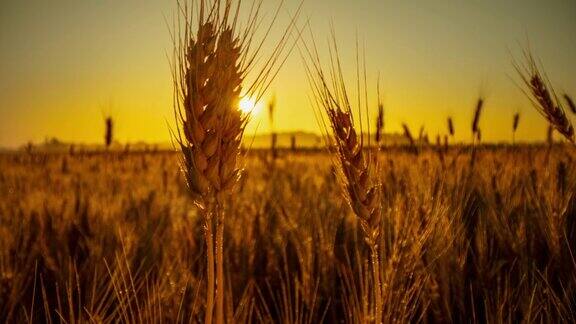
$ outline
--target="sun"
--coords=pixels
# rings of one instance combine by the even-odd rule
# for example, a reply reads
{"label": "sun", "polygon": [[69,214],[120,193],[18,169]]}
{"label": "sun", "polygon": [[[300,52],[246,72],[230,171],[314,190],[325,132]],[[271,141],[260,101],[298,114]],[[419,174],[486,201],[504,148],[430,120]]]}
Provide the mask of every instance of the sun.
{"label": "sun", "polygon": [[247,96],[246,96],[242,98],[241,97],[239,104],[239,108],[243,113],[248,114],[253,114],[257,112],[257,102],[253,99]]}

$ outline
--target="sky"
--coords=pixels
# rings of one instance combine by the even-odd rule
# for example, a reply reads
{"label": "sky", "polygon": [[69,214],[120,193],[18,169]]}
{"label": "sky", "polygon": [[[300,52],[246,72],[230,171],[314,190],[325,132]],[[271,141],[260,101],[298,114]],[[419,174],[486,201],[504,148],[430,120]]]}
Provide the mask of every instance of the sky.
{"label": "sky", "polygon": [[[479,94],[487,98],[481,122],[483,141],[510,141],[513,114],[520,111],[520,125],[515,139],[525,141],[537,141],[546,138],[546,125],[518,87],[519,79],[512,65],[513,57],[521,58],[522,49],[529,47],[542,63],[556,90],[576,96],[576,0],[570,0],[410,0],[304,0],[299,22],[308,21],[320,52],[325,54],[332,24],[335,30],[346,80],[354,86],[356,39],[365,49],[368,86],[374,109],[368,115],[375,115],[376,84],[379,75],[385,114],[385,132],[400,132],[402,123],[407,123],[415,131],[423,125],[431,137],[446,133],[446,118],[451,115],[455,122],[457,140],[469,140],[473,109]],[[30,141],[39,142],[48,137],[56,137],[65,141],[99,143],[103,141],[104,114],[111,114],[116,123],[116,139],[121,142],[168,142],[170,138],[169,125],[174,125],[169,54],[172,49],[169,24],[176,10],[176,0],[53,0],[0,0],[0,147],[16,147]],[[287,60],[264,100],[276,96],[275,131],[321,131],[309,99],[311,94],[300,54],[296,50]],[[271,36],[271,43],[277,38],[301,0],[285,0],[282,16]],[[246,134],[268,132],[270,128],[264,108],[252,118]],[[265,0],[264,12],[270,17],[280,0]]]}

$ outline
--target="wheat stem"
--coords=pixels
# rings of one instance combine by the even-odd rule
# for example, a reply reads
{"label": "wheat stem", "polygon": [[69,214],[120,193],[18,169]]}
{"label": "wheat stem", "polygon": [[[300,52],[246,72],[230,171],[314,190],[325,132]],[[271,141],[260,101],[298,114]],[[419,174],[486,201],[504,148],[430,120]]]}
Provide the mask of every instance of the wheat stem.
{"label": "wheat stem", "polygon": [[207,287],[206,304],[205,323],[212,323],[213,312],[214,302],[215,282],[214,273],[214,252],[213,231],[213,227],[212,216],[205,216],[205,234],[207,254]]}
{"label": "wheat stem", "polygon": [[217,291],[216,296],[216,324],[224,324],[224,300],[225,290],[224,267],[224,254],[223,250],[224,246],[224,218],[223,211],[218,203],[216,208],[217,214],[216,239],[216,287]]}
{"label": "wheat stem", "polygon": [[382,321],[382,310],[383,306],[382,297],[382,291],[380,279],[380,263],[378,249],[378,245],[374,243],[371,247],[371,260],[373,272],[374,281],[375,303],[375,323],[380,324]]}

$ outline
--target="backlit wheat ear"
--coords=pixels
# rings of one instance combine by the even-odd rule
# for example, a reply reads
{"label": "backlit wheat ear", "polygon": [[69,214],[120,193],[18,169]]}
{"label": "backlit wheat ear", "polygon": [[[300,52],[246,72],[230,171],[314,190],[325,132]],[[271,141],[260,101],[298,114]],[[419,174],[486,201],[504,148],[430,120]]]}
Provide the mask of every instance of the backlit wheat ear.
{"label": "backlit wheat ear", "polygon": [[344,112],[338,103],[333,101],[330,103],[332,96],[328,95],[325,108],[332,130],[332,138],[336,148],[338,164],[343,175],[343,188],[348,201],[352,209],[358,218],[367,243],[371,249],[372,266],[374,283],[375,309],[375,323],[381,323],[382,307],[382,301],[380,281],[380,264],[378,248],[380,233],[381,214],[380,197],[380,186],[374,184],[368,163],[369,159],[364,155],[362,140],[362,133],[358,134],[354,126],[350,106]]}
{"label": "backlit wheat ear", "polygon": [[350,111],[344,112],[337,106],[327,108],[327,112],[333,131],[333,139],[336,145],[337,154],[344,178],[344,185],[349,202],[355,214],[359,217],[362,228],[366,234],[367,241],[371,245],[376,244],[380,233],[379,226],[381,219],[378,200],[379,192],[379,187],[370,183],[370,172],[361,141],[354,127],[351,116]]}
{"label": "backlit wheat ear", "polygon": [[574,132],[573,126],[567,117],[564,109],[560,101],[557,97],[549,82],[543,78],[533,57],[529,52],[525,53],[526,64],[522,66],[514,64],[516,69],[528,90],[525,92],[532,102],[534,106],[543,117],[561,134],[570,142],[575,143]]}
{"label": "backlit wheat ear", "polygon": [[208,268],[208,278],[205,323],[212,323],[214,299],[217,298],[217,323],[223,322],[223,278],[217,278],[215,288],[215,278],[219,276],[214,270],[214,229],[213,218],[217,218],[216,265],[222,267],[219,255],[222,243],[218,235],[223,225],[223,214],[220,206],[223,202],[224,195],[229,194],[237,180],[239,171],[236,165],[240,142],[246,119],[241,114],[238,105],[241,88],[241,78],[242,72],[238,64],[241,50],[229,27],[217,27],[219,23],[213,15],[208,20],[200,23],[196,36],[186,40],[185,52],[178,63],[182,73],[178,80],[180,93],[178,104],[184,138],[178,140],[183,156],[183,167],[189,189],[195,202],[204,212],[207,246]]}
{"label": "backlit wheat ear", "polygon": [[[330,66],[330,77],[325,74],[316,48],[310,49],[304,44],[309,59],[304,61],[309,82],[313,92],[316,108],[325,112],[328,117],[329,126],[320,117],[321,127],[327,132],[327,142],[334,146],[337,159],[335,161],[342,173],[342,180],[347,199],[355,213],[359,218],[367,240],[371,244],[376,244],[379,235],[380,213],[377,201],[380,187],[373,184],[370,174],[369,160],[365,155],[362,128],[359,133],[355,129],[352,102],[349,97],[340,65],[337,46],[333,37],[333,46],[330,59],[332,66]],[[357,62],[358,106],[358,111],[367,110],[367,107],[362,104],[362,98],[366,85],[361,90],[360,69],[359,62]],[[321,116],[322,111],[318,111],[317,116]]]}
{"label": "backlit wheat ear", "polygon": [[[378,246],[380,235],[380,226],[382,219],[380,197],[381,186],[377,184],[371,173],[373,169],[369,165],[370,159],[366,157],[363,145],[362,119],[359,120],[360,132],[355,128],[352,104],[348,95],[340,63],[334,33],[330,59],[332,64],[329,68],[330,76],[325,75],[318,52],[315,48],[310,49],[304,44],[309,59],[304,61],[307,74],[314,96],[318,116],[324,111],[328,117],[329,127],[320,117],[321,127],[327,132],[327,142],[335,146],[335,163],[340,171],[342,187],[345,196],[358,219],[365,235],[365,239],[371,250],[371,260],[374,288],[374,323],[381,323],[382,313],[382,292],[380,282],[380,263]],[[360,117],[363,110],[367,112],[366,68],[364,63],[362,74],[360,70],[360,62],[357,57],[357,80],[358,110]]]}
{"label": "backlit wheat ear", "polygon": [[[174,84],[174,101],[178,132],[176,140],[182,152],[182,166],[192,198],[199,207],[204,218],[207,250],[207,289],[205,323],[212,323],[214,300],[215,306],[216,323],[224,323],[224,280],[223,242],[225,217],[223,206],[239,178],[240,169],[237,163],[242,137],[248,116],[242,114],[239,104],[242,95],[252,96],[259,100],[286,58],[286,44],[294,29],[294,18],[264,64],[255,68],[254,63],[270,28],[254,51],[249,51],[259,22],[258,13],[261,7],[261,1],[256,0],[250,12],[246,29],[238,30],[240,3],[229,0],[198,0],[198,4],[179,3],[178,27],[173,29],[174,59],[172,68]],[[250,85],[243,85],[249,71],[256,76]],[[199,9],[196,26],[192,16],[194,7]],[[214,228],[217,237],[214,242]],[[271,24],[276,20],[277,11]]]}
{"label": "backlit wheat ear", "polygon": [[186,141],[179,141],[184,158],[185,173],[189,188],[197,203],[204,208],[210,203],[211,199],[229,193],[235,182],[239,171],[236,167],[236,159],[238,155],[240,142],[246,119],[238,108],[241,88],[241,73],[238,69],[239,53],[238,41],[233,39],[231,29],[221,30],[218,36],[213,24],[208,22],[200,26],[196,40],[192,40],[186,57],[187,70],[185,72],[183,82],[183,111],[185,115],[182,126]]}

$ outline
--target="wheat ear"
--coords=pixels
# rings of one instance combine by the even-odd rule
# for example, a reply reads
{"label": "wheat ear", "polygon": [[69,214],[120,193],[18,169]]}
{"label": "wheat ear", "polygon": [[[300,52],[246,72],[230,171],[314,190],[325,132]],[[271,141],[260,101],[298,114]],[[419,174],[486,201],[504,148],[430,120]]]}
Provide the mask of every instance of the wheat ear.
{"label": "wheat ear", "polygon": [[520,113],[515,113],[513,116],[513,123],[512,127],[513,137],[513,143],[515,143],[515,135],[519,125],[520,117]]}
{"label": "wheat ear", "polygon": [[[338,166],[340,178],[344,195],[358,219],[365,235],[365,239],[371,250],[371,260],[374,283],[374,315],[376,323],[380,323],[382,315],[382,291],[380,281],[380,264],[378,247],[382,217],[380,199],[381,186],[376,183],[371,173],[372,169],[369,164],[370,159],[366,155],[364,150],[362,124],[360,119],[360,132],[356,131],[351,101],[348,95],[340,63],[334,33],[331,55],[330,78],[324,73],[319,55],[315,48],[310,48],[304,44],[308,60],[304,60],[308,78],[311,86],[319,123],[326,133],[326,140],[333,150],[336,165]],[[359,60],[357,56],[357,84],[358,99],[357,104],[360,117],[362,110],[367,111],[366,78],[366,72],[364,64],[364,73],[361,77]],[[329,126],[321,116],[323,111],[327,114]],[[364,93],[364,106],[361,100]],[[364,88],[360,87],[364,79]]]}
{"label": "wheat ear", "polygon": [[523,81],[527,89],[526,94],[540,114],[561,134],[570,142],[575,143],[574,133],[574,129],[570,121],[567,117],[564,109],[560,101],[557,97],[549,82],[542,76],[532,55],[527,50],[524,54],[526,61],[525,65],[521,66],[518,64],[514,63],[516,69]]}
{"label": "wheat ear", "polygon": [[447,122],[448,132],[451,137],[453,137],[455,133],[455,130],[453,121],[452,117],[448,117],[447,120]]}
{"label": "wheat ear", "polygon": [[[183,155],[181,163],[191,196],[204,217],[207,252],[207,289],[205,323],[212,323],[215,302],[216,324],[224,323],[224,227],[225,221],[224,206],[239,178],[241,170],[237,162],[240,152],[241,141],[249,115],[243,115],[239,107],[240,98],[243,94],[259,100],[285,60],[291,48],[286,46],[293,30],[296,14],[268,59],[256,69],[251,69],[270,29],[265,34],[255,50],[250,50],[259,21],[258,14],[262,1],[256,1],[249,15],[247,27],[242,31],[237,30],[240,7],[240,0],[234,6],[232,0],[199,0],[191,5],[179,3],[178,26],[172,36],[174,45],[173,69],[175,113],[178,126],[177,142]],[[243,82],[250,70],[257,76],[244,88]],[[192,20],[194,4],[199,8],[196,28]],[[275,21],[279,11],[279,7],[271,23]]]}
{"label": "wheat ear", "polygon": [[481,131],[479,127],[479,124],[482,111],[484,104],[484,99],[481,95],[478,100],[475,108],[474,113],[471,129],[472,131],[473,139],[473,141],[475,137],[478,138]]}
{"label": "wheat ear", "polygon": [[[217,30],[213,22],[207,21],[200,25],[195,39],[191,38],[183,62],[184,73],[181,81],[183,117],[181,126],[184,134],[184,140],[178,141],[183,155],[183,167],[189,189],[195,202],[204,213],[207,246],[208,272],[208,290],[205,322],[212,323],[214,294],[217,299],[217,316],[223,312],[223,277],[222,242],[224,219],[222,204],[226,195],[230,193],[238,178],[240,170],[236,166],[240,143],[246,120],[237,107],[241,89],[241,74],[237,67],[240,51],[230,29]],[[216,267],[216,287],[218,291],[214,293],[214,219],[216,223]]]}

